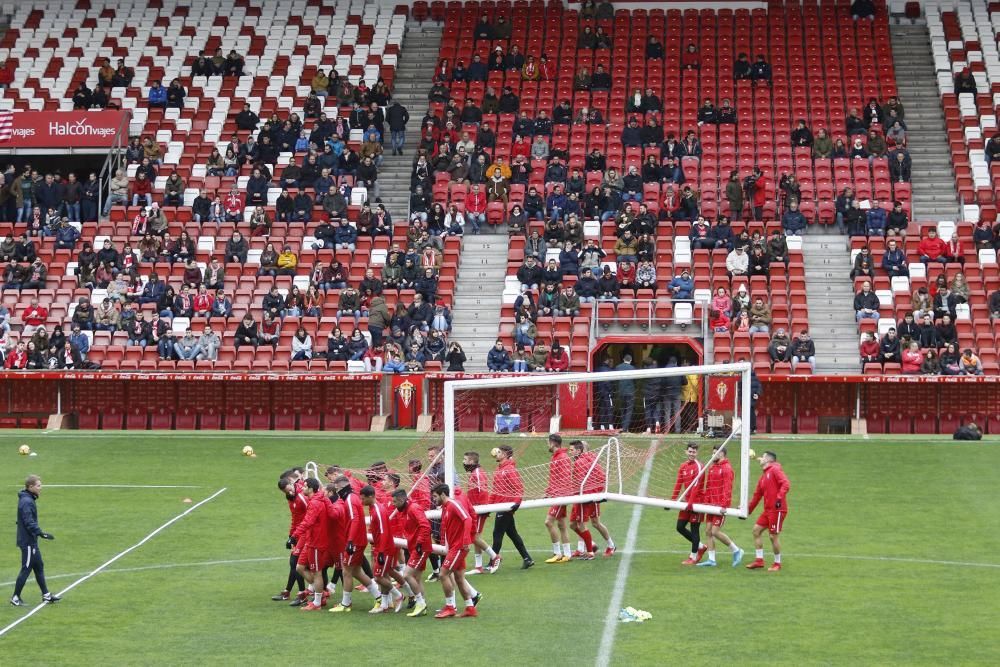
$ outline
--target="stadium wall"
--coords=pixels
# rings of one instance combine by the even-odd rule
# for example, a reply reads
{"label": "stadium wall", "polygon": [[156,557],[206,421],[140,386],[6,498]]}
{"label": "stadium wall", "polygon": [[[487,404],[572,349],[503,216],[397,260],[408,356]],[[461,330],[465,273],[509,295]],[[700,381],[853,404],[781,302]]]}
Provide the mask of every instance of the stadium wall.
{"label": "stadium wall", "polygon": [[[440,430],[443,417],[443,383],[448,380],[487,377],[491,374],[429,373],[402,376],[370,374],[122,373],[43,372],[39,373],[0,373],[0,428],[44,428],[52,415],[64,415],[63,424],[81,429],[172,430],[371,430],[374,417],[383,416],[387,424],[413,425],[415,416],[429,416],[431,429]],[[990,433],[1000,433],[1000,377],[861,376],[857,375],[801,376],[760,375],[765,390],[757,406],[758,430],[776,433],[848,433],[865,429],[872,433],[948,434],[970,419]],[[480,408],[465,416],[465,428],[491,430],[494,406],[487,397]],[[539,410],[522,426],[527,430],[546,431],[552,413]],[[582,428],[584,424],[566,421],[565,428]]]}

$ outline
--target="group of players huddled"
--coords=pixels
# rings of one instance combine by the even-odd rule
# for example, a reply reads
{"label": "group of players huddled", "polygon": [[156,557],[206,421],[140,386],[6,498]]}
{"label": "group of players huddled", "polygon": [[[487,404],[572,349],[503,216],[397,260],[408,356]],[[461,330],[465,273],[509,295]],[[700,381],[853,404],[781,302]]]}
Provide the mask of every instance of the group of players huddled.
{"label": "group of players huddled", "polygon": [[[401,612],[405,606],[410,617],[427,615],[423,573],[429,560],[433,569],[426,582],[440,581],[446,602],[434,618],[475,617],[482,594],[469,582],[466,575],[494,573],[501,567],[503,537],[509,537],[522,558],[522,570],[535,565],[519,534],[513,517],[523,501],[524,488],[511,446],[503,445],[490,451],[497,463],[491,488],[488,474],[480,466],[480,453],[472,451],[463,454],[463,467],[468,474],[466,489],[446,483],[440,447],[428,447],[428,470],[418,458],[408,462],[409,492],[401,486],[403,478],[380,460],[365,470],[365,481],[336,465],[325,469],[326,485],[297,466],[283,472],[277,485],[286,499],[292,516],[286,546],[291,552],[286,587],[273,600],[285,600],[304,611],[321,611],[341,583],[342,600],[329,610],[334,613],[352,612],[354,590],[367,591],[375,598],[370,614]],[[724,507],[730,506],[734,474],[723,448],[717,445],[707,471],[698,460],[698,444],[692,443],[686,447],[687,459],[679,468],[672,499],[688,503],[678,516],[677,531],[693,545],[685,565],[715,566],[715,539],[730,547],[734,568],[742,561],[743,551],[722,530],[726,515],[695,513],[694,503]],[[596,549],[588,523],[606,540],[605,557],[613,556],[617,548],[602,520],[599,501],[552,506],[544,522],[553,541],[550,564],[594,559]],[[606,472],[583,440],[573,440],[567,449],[558,433],[547,438],[551,456],[546,498],[600,495],[606,487]],[[762,533],[768,529],[776,559],[771,571],[781,570],[779,534],[788,509],[785,498],[790,486],[773,452],[765,452],[758,460],[764,470],[750,505],[751,513],[762,499],[765,507],[753,530],[757,556],[748,569],[763,568]],[[505,504],[509,508],[496,513],[491,544],[482,537],[489,514],[477,514],[474,505]],[[569,528],[579,536],[578,549],[571,551]],[[474,566],[466,572],[466,556],[474,548]],[[706,541],[701,543],[700,524],[708,522]],[[439,509],[440,518],[428,519],[426,512]],[[456,593],[461,595],[465,608],[459,613]],[[293,599],[292,590],[296,583],[300,592]],[[364,554],[371,543],[371,562]]]}

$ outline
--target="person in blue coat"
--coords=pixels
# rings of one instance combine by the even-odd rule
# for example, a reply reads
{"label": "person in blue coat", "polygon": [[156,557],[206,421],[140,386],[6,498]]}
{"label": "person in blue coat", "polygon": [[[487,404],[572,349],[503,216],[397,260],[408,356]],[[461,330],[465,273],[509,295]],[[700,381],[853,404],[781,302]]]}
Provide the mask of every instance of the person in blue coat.
{"label": "person in blue coat", "polygon": [[693,280],[688,269],[684,269],[680,275],[673,278],[668,287],[670,291],[673,300],[691,300],[693,295],[694,287]]}
{"label": "person in blue coat", "polygon": [[33,573],[42,593],[43,601],[49,603],[56,603],[61,598],[50,593],[47,587],[44,572],[44,564],[38,546],[38,538],[52,540],[54,536],[41,530],[38,523],[36,502],[42,488],[41,478],[36,475],[29,475],[25,481],[25,488],[19,492],[16,524],[17,528],[17,546],[21,549],[20,571],[16,580],[14,593],[10,601],[13,606],[21,606],[25,604],[20,596],[29,576]]}
{"label": "person in blue coat", "polygon": [[875,236],[884,237],[886,233],[887,213],[879,204],[878,200],[873,200],[872,207],[867,213],[866,218],[866,228],[868,236]]}
{"label": "person in blue coat", "polygon": [[789,203],[789,208],[782,216],[782,225],[787,235],[800,235],[807,228],[807,222],[805,217],[798,209],[798,203],[794,200]]}
{"label": "person in blue coat", "polygon": [[163,87],[160,81],[156,80],[150,88],[148,96],[148,106],[153,107],[166,108],[167,104],[167,89]]}

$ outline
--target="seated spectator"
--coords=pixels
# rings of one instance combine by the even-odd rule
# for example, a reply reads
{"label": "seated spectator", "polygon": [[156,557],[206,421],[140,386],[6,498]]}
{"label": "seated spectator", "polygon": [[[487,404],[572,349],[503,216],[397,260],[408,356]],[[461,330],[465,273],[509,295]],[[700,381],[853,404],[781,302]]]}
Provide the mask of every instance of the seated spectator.
{"label": "seated spectator", "polygon": [[946,250],[942,257],[946,259],[948,263],[956,263],[964,265],[965,261],[964,253],[964,249],[957,229],[945,244]]}
{"label": "seated spectator", "polygon": [[694,282],[689,270],[685,268],[680,275],[673,278],[668,287],[671,297],[673,301],[688,301],[692,299],[694,288]]}
{"label": "seated spectator", "polygon": [[871,0],[853,0],[850,7],[853,20],[865,19],[872,20],[875,18],[876,10],[875,3]]}
{"label": "seated spectator", "polygon": [[728,315],[720,310],[710,309],[708,314],[709,322],[708,326],[711,331],[718,333],[728,333],[730,330],[731,321]]}
{"label": "seated spectator", "polygon": [[802,330],[799,336],[793,340],[791,348],[791,365],[793,373],[800,362],[807,362],[810,366],[814,374],[816,372],[815,345],[807,330]]}
{"label": "seated spectator", "polygon": [[296,270],[298,263],[298,258],[292,250],[291,246],[286,244],[282,252],[278,255],[276,263],[278,275],[293,276],[296,274]]}
{"label": "seated spectator", "polygon": [[871,363],[881,363],[881,351],[879,342],[873,333],[865,332],[862,336],[860,347],[860,359],[862,364]]}
{"label": "seated spectator", "polygon": [[224,255],[224,261],[229,262],[237,262],[241,264],[246,263],[249,250],[249,246],[247,242],[239,231],[234,231],[231,237],[227,242]]}
{"label": "seated spectator", "polygon": [[751,65],[750,78],[754,83],[763,82],[771,86],[772,76],[772,71],[771,67],[763,54],[758,54],[755,62]]}
{"label": "seated spectator", "polygon": [[748,275],[749,269],[749,258],[743,246],[738,245],[727,255],[726,262],[726,266],[727,272],[730,277]]}
{"label": "seated spectator", "polygon": [[878,200],[874,199],[872,204],[866,215],[866,234],[869,236],[884,237],[886,233],[887,213],[880,205]]}
{"label": "seated spectator", "polygon": [[954,95],[969,94],[976,95],[978,92],[976,81],[969,68],[964,68],[959,74],[955,75]]}
{"label": "seated spectator", "polygon": [[789,202],[788,209],[782,214],[782,226],[786,234],[796,236],[801,235],[807,226],[807,221],[804,215],[798,209],[798,202],[794,200]]}
{"label": "seated spectator", "polygon": [[879,314],[880,302],[879,298],[871,288],[871,281],[864,281],[862,288],[855,296],[854,301],[854,309],[856,313],[856,321],[860,322],[863,319],[871,319],[878,320],[880,316]]}
{"label": "seated spectator", "polygon": [[924,358],[921,365],[921,375],[938,375],[940,372],[940,364],[938,358],[937,351],[933,349],[924,350]]}
{"label": "seated spectator", "polygon": [[912,167],[912,161],[908,153],[902,150],[895,150],[889,162],[889,166],[890,176],[893,181],[901,183],[905,182],[907,183],[911,181]]}
{"label": "seated spectator", "polygon": [[962,375],[975,375],[980,376],[984,374],[983,366],[979,357],[975,354],[971,348],[967,348],[963,351],[959,361],[959,367]]}
{"label": "seated spectator", "polygon": [[[863,276],[869,279],[874,279],[873,259],[868,245],[862,247],[855,257],[853,267],[850,273],[850,278],[853,280],[859,277]],[[885,261],[883,258],[883,269],[885,266]]]}
{"label": "seated spectator", "polygon": [[768,256],[767,251],[764,246],[758,244],[754,244],[749,257],[749,276],[763,276],[769,279],[771,258]]}
{"label": "seated spectator", "polygon": [[918,343],[920,348],[937,348],[943,346],[938,336],[938,331],[931,314],[924,316],[923,320],[916,330],[916,336],[913,340]]}
{"label": "seated spectator", "polygon": [[879,343],[879,360],[884,363],[900,363],[901,357],[901,340],[897,337],[897,333],[895,327],[890,327]]}
{"label": "seated spectator", "polygon": [[772,364],[772,369],[775,362],[787,362],[791,360],[792,349],[791,348],[792,343],[783,328],[778,328],[772,337],[768,347],[768,351]]}
{"label": "seated spectator", "polygon": [[947,315],[953,320],[957,319],[957,310],[958,300],[955,295],[951,292],[950,288],[946,286],[944,289],[939,290],[933,299],[934,317],[939,319]]}
{"label": "seated spectator", "polygon": [[896,239],[889,237],[886,250],[881,263],[883,269],[890,278],[901,276],[909,276],[909,270],[905,252],[899,248]]}
{"label": "seated spectator", "polygon": [[919,344],[914,340],[901,354],[901,369],[903,374],[912,375],[916,375],[920,374],[924,359],[924,357],[920,350]]}
{"label": "seated spectator", "polygon": [[147,101],[150,108],[167,108],[167,91],[162,85],[160,80],[155,80],[149,90]]}
{"label": "seated spectator", "polygon": [[311,336],[307,332],[300,324],[292,338],[291,343],[292,361],[307,360],[311,359],[313,353]]}
{"label": "seated spectator", "polygon": [[505,349],[502,341],[498,339],[490,350],[487,356],[487,367],[489,371],[496,372],[506,372],[512,370],[513,364],[509,352]]}
{"label": "seated spectator", "polygon": [[545,362],[545,372],[568,372],[570,363],[568,353],[561,345],[558,339],[554,339],[551,348]]}
{"label": "seated spectator", "polygon": [[609,301],[617,304],[620,296],[620,285],[616,275],[612,271],[610,266],[604,266],[602,274],[598,282],[597,288],[598,292],[597,301]]}

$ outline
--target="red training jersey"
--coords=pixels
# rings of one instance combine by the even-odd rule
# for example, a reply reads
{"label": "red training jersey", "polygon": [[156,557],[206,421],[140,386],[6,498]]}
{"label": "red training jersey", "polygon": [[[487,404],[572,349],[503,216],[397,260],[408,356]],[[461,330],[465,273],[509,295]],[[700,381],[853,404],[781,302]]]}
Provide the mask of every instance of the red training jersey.
{"label": "red training jersey", "polygon": [[472,527],[472,518],[466,508],[458,501],[454,499],[449,499],[442,505],[441,526],[441,533],[449,549],[459,549],[467,547],[471,541]]}
{"label": "red training jersey", "polygon": [[467,486],[467,496],[473,505],[477,505],[488,504],[490,500],[489,485],[489,478],[487,474],[481,467],[477,467],[470,474]]}
{"label": "red training jersey", "polygon": [[[676,500],[684,490],[688,488],[695,480],[702,470],[702,465],[696,460],[690,460],[684,462],[679,468],[675,485],[671,500]],[[683,500],[692,504],[700,501],[699,489],[696,485],[688,491]]]}
{"label": "red training jersey", "polygon": [[552,455],[549,466],[549,479],[546,491],[546,497],[561,497],[575,494],[573,482],[573,462],[565,448],[558,448]]}
{"label": "red training jersey", "polygon": [[400,516],[404,523],[404,532],[407,543],[408,551],[414,551],[418,544],[422,545],[424,553],[430,554],[432,546],[430,523],[426,516],[424,510],[409,501],[403,510],[396,509],[390,517],[390,523]]}
{"label": "red training jersey", "polygon": [[298,526],[305,517],[309,506],[308,500],[303,494],[296,492],[294,496],[288,499],[288,504],[291,516],[291,521],[288,535],[290,536],[294,534]]}
{"label": "red training jersey", "polygon": [[606,483],[606,474],[603,468],[599,463],[595,464],[596,456],[593,452],[586,451],[580,454],[574,462],[574,480],[575,492],[580,492],[582,487],[582,494],[602,493],[605,489]]}
{"label": "red training jersey", "polygon": [[347,520],[347,529],[346,538],[347,542],[352,542],[356,548],[363,549],[367,542],[367,529],[364,517],[364,511],[360,496],[354,493],[350,493],[344,501],[346,506]]}
{"label": "red training jersey", "polygon": [[723,458],[716,461],[707,471],[705,476],[706,482],[703,494],[703,499],[705,503],[722,507],[729,507],[731,503],[734,472],[728,458]]}
{"label": "red training jersey", "polygon": [[[472,529],[475,530],[475,524],[477,516],[474,506],[468,495],[462,492],[461,488],[456,488],[454,491],[454,498],[456,502],[460,503],[470,516],[472,518],[473,524]],[[470,535],[470,542],[474,536],[474,533]]]}
{"label": "red training jersey", "polygon": [[428,476],[422,473],[412,474],[413,483],[408,495],[410,502],[417,504],[424,511],[431,509],[430,486]]}
{"label": "red training jersey", "polygon": [[328,532],[327,551],[331,554],[338,554],[342,552],[346,549],[347,522],[347,508],[345,503],[338,498],[331,501],[327,507],[326,519],[328,524]]}
{"label": "red training jersey", "polygon": [[297,527],[293,537],[295,537],[298,545],[321,549],[325,549],[329,538],[328,523],[325,518],[330,501],[323,492],[317,492],[310,496],[307,512]]}
{"label": "red training jersey", "polygon": [[373,546],[373,550],[382,553],[395,553],[394,533],[392,523],[389,519],[390,511],[385,505],[376,502],[369,507],[370,521],[369,529],[371,534],[371,542]]}
{"label": "red training jersey", "polygon": [[780,464],[773,461],[764,471],[758,482],[749,506],[749,513],[753,512],[759,502],[763,499],[765,511],[778,510],[776,503],[781,502],[780,511],[788,511],[786,496],[790,489],[790,483]]}
{"label": "red training jersey", "polygon": [[491,497],[491,503],[502,503],[506,502],[521,503],[523,496],[523,482],[517,470],[516,463],[513,459],[504,459],[499,465],[494,475],[493,490]]}

